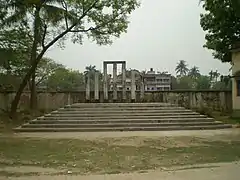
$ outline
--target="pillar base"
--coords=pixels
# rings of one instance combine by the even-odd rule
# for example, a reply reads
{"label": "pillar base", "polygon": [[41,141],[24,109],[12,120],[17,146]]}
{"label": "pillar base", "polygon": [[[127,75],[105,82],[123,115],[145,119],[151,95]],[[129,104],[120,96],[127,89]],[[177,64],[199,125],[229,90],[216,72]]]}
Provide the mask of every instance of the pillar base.
{"label": "pillar base", "polygon": [[96,103],[100,103],[100,100],[99,99],[95,99],[94,102]]}
{"label": "pillar base", "polygon": [[240,119],[240,109],[236,109],[232,111],[231,118],[236,119]]}
{"label": "pillar base", "polygon": [[137,101],[135,99],[131,99],[131,103],[135,103]]}
{"label": "pillar base", "polygon": [[128,101],[126,99],[122,99],[121,101],[122,103],[126,103]]}

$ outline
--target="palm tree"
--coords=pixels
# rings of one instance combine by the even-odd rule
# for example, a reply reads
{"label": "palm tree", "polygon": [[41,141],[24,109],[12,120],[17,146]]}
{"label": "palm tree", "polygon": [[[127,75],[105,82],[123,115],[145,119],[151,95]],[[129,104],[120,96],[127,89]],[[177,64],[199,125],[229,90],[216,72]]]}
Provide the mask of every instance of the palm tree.
{"label": "palm tree", "polygon": [[188,75],[189,76],[192,78],[196,78],[200,76],[201,75],[200,72],[199,68],[195,66],[194,66],[189,70]]}
{"label": "palm tree", "polygon": [[217,82],[220,75],[220,74],[217,69],[214,73],[213,71],[213,77],[215,80],[215,82]]}
{"label": "palm tree", "polygon": [[212,69],[209,73],[210,80],[211,82],[214,78],[214,71]]}
{"label": "palm tree", "polygon": [[88,65],[90,66],[86,66],[85,69],[84,73],[86,76],[89,72],[90,73],[98,71],[96,70],[96,66],[94,65]]}
{"label": "palm tree", "polygon": [[175,69],[177,75],[183,77],[181,76],[185,76],[189,70],[188,71],[187,65],[185,60],[180,60]]}

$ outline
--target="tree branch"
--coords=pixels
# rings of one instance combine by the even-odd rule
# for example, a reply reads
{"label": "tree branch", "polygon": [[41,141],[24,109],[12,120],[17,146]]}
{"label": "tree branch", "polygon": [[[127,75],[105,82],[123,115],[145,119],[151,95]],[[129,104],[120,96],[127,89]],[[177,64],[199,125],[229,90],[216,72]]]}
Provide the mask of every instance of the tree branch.
{"label": "tree branch", "polygon": [[48,25],[44,24],[44,30],[42,40],[42,47],[44,50],[45,47],[45,43],[44,45],[45,41],[45,40],[47,32],[47,26]]}
{"label": "tree branch", "polygon": [[40,80],[36,83],[36,87],[37,86],[46,78],[48,74],[46,74],[42,76]]}
{"label": "tree branch", "polygon": [[[46,51],[54,44],[60,39],[73,29],[78,23],[79,22],[77,22],[73,24],[64,31],[57,36],[43,48],[43,49],[39,54],[36,59],[37,64],[41,59]],[[92,8],[94,8],[99,0],[96,0],[83,14],[79,17],[78,21],[82,21],[80,20],[83,19],[88,13]]]}
{"label": "tree branch", "polygon": [[65,9],[65,13],[64,17],[65,19],[66,29],[68,29],[69,25],[68,24],[68,20],[66,15],[68,14],[68,7],[66,2],[64,1],[66,0],[63,0],[62,3],[63,8]]}
{"label": "tree branch", "polygon": [[[73,33],[80,32],[84,32],[82,33],[86,32],[85,33],[89,31],[93,31],[97,30],[102,27],[110,23],[115,20],[116,20],[116,18],[120,16],[120,15],[124,13],[124,11],[123,11],[117,15],[116,14],[113,18],[106,22],[101,24],[94,27],[91,27],[87,29],[72,30],[68,31]],[[101,32],[101,34],[108,34],[105,32]]]}

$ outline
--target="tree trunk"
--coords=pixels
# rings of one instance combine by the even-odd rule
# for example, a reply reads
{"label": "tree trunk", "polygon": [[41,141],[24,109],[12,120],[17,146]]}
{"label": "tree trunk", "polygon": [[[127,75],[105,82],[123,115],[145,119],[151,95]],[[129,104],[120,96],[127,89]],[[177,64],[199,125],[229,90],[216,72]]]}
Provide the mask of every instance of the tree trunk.
{"label": "tree trunk", "polygon": [[39,62],[39,60],[37,61],[32,65],[30,69],[25,76],[21,84],[20,85],[18,90],[13,101],[12,101],[10,114],[9,115],[10,118],[13,119],[16,117],[16,113],[19,101],[20,101],[21,95],[25,87],[29,81],[31,77],[31,76],[34,72],[37,67],[37,66]]}
{"label": "tree trunk", "polygon": [[[16,113],[19,102],[23,91],[29,81],[31,77],[32,76],[33,76],[33,80],[31,86],[32,86],[31,91],[32,93],[33,91],[33,98],[31,93],[30,105],[34,107],[36,101],[35,100],[36,89],[35,86],[35,72],[38,64],[41,58],[40,56],[37,60],[37,49],[40,37],[40,17],[39,15],[40,11],[40,7],[36,7],[34,17],[34,36],[32,48],[31,53],[31,60],[30,58],[31,67],[27,74],[25,76],[19,88],[13,101],[12,101],[10,114],[9,115],[11,119],[15,118]],[[32,103],[33,101],[33,105]]]}
{"label": "tree trunk", "polygon": [[31,86],[32,88],[31,83],[31,81],[29,80],[27,84],[28,86],[28,90],[31,91]]}
{"label": "tree trunk", "polygon": [[[40,14],[40,9],[38,6],[35,11],[35,16],[34,14],[35,19],[34,24],[34,39],[31,54],[31,64],[34,64],[36,60],[37,56],[37,48],[38,44],[40,41],[40,19],[39,12]],[[37,108],[37,103],[36,86],[36,81],[35,83],[36,77],[36,68],[35,68],[32,74],[31,87],[30,105],[30,109],[32,110],[36,110]]]}
{"label": "tree trunk", "polygon": [[37,95],[36,88],[36,84],[35,79],[36,81],[36,74],[35,69],[32,75],[31,85],[31,89],[29,90],[31,90],[30,103],[30,109],[32,110],[36,110],[37,108]]}

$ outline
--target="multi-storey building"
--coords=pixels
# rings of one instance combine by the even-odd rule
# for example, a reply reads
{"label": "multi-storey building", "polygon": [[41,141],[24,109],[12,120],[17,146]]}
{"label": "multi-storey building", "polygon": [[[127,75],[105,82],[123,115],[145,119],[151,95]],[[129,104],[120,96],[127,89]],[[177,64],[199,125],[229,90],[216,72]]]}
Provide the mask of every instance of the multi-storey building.
{"label": "multi-storey building", "polygon": [[151,68],[143,77],[144,81],[145,91],[167,91],[171,90],[171,74],[165,73],[157,73]]}
{"label": "multi-storey building", "polygon": [[[143,80],[144,82],[144,90],[147,91],[167,91],[171,90],[171,74],[165,73],[156,73],[151,67],[150,71],[149,71],[145,74],[140,75],[139,72],[136,72],[136,74],[138,74],[135,79],[136,80],[135,85],[136,83],[136,90],[140,90],[141,81]],[[122,79],[120,74],[117,78],[117,88],[118,90],[122,90]],[[126,90],[131,90],[131,79],[132,78],[128,77],[126,79]],[[111,77],[110,82],[110,90],[113,90],[113,80]],[[141,77],[142,75],[142,79]]]}

